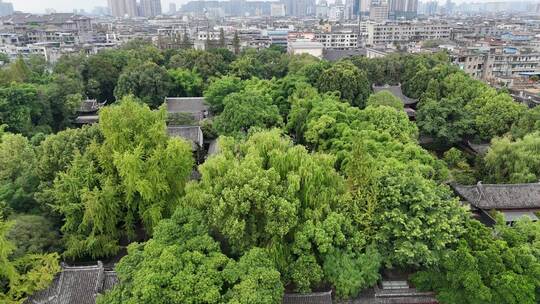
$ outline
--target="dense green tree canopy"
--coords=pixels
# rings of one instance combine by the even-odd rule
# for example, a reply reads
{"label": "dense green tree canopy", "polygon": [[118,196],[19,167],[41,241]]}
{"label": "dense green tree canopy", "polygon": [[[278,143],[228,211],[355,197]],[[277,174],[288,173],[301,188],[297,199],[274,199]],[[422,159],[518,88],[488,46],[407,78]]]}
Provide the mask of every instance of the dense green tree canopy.
{"label": "dense green tree canopy", "polygon": [[[513,100],[506,90],[495,90],[452,65],[446,54],[396,54],[374,59],[356,56],[334,63],[304,55],[288,55],[280,47],[241,50],[238,33],[232,43],[234,53],[224,48],[224,34],[218,42],[207,41],[208,51],[192,50],[186,34],[178,49],[161,50],[141,38],[95,55],[64,55],[54,66],[33,55],[0,66],[0,285],[0,302],[21,303],[27,295],[47,286],[58,268],[56,252],[69,259],[84,260],[110,257],[129,244],[128,254],[117,266],[121,284],[99,299],[100,303],[188,303],[279,304],[285,291],[333,290],[337,299],[351,299],[380,280],[381,267],[394,271],[417,271],[415,286],[436,291],[441,303],[472,303],[476,304],[537,303],[539,298],[538,225],[527,221],[487,228],[469,217],[446,183],[474,184],[479,180],[495,183],[537,182],[540,177],[538,108],[530,110]],[[206,142],[220,136],[217,154],[204,158],[205,145],[197,154],[199,161],[206,160],[194,174],[192,145],[167,135],[166,122],[175,123],[162,104],[165,96],[204,96],[213,116],[200,122]],[[99,112],[99,124],[70,130],[82,100],[109,101]],[[372,85],[401,85],[405,95],[418,100],[416,121],[410,121],[400,100],[387,91],[371,95]],[[492,142],[487,155],[474,154],[467,143]],[[199,178],[187,183],[190,176]]]}
{"label": "dense green tree canopy", "polygon": [[0,202],[4,201],[10,209],[19,212],[35,210],[38,207],[33,196],[39,182],[36,172],[36,154],[28,139],[20,135],[6,133],[0,137]]}
{"label": "dense green tree canopy", "polygon": [[514,142],[508,137],[493,140],[490,149],[485,158],[485,169],[487,173],[487,180],[496,183],[518,183],[537,182],[540,177],[540,155],[537,153],[540,142],[540,133],[533,133],[525,136],[523,139],[518,139]]}
{"label": "dense green tree canopy", "polygon": [[197,97],[202,96],[202,91],[204,83],[202,77],[198,73],[183,69],[175,69],[167,71],[172,80],[171,89],[169,95],[177,97]]}
{"label": "dense green tree canopy", "polygon": [[19,215],[12,220],[12,224],[8,233],[7,234],[7,239],[14,245],[15,249],[12,253],[13,257],[20,258],[27,254],[39,254],[56,252],[60,250],[61,246],[59,233],[56,230],[53,223],[45,217],[36,215]]}
{"label": "dense green tree canopy", "polygon": [[224,106],[224,101],[226,97],[230,94],[239,92],[243,90],[245,86],[245,82],[244,82],[239,78],[231,76],[225,76],[213,80],[204,93],[205,101],[209,104],[211,111],[215,114],[219,114],[223,112]]}
{"label": "dense green tree canopy", "polygon": [[[333,169],[333,160],[330,156],[319,154],[310,155],[302,146],[293,146],[290,141],[281,137],[278,130],[252,134],[246,142],[236,143],[230,139],[221,139],[221,153],[200,167],[202,178],[199,183],[190,185],[183,201],[184,206],[192,206],[202,211],[212,234],[224,238],[228,254],[236,256],[254,247],[269,248],[285,285],[294,284],[298,290],[305,291],[322,283],[327,275],[322,268],[326,255],[332,255],[327,263],[345,263],[352,260],[356,263],[370,265],[363,273],[337,273],[332,269],[332,281],[340,281],[353,276],[356,280],[339,290],[344,294],[355,293],[376,280],[378,265],[372,264],[377,253],[372,251],[362,253],[365,245],[361,233],[353,229],[346,215],[342,212],[344,181]],[[351,255],[344,257],[348,251]]]}
{"label": "dense green tree canopy", "polygon": [[398,98],[394,96],[391,92],[387,91],[382,91],[375,94],[370,95],[367,101],[367,106],[388,106],[394,108],[398,110],[403,110],[404,106],[402,101]]}
{"label": "dense green tree canopy", "polygon": [[343,61],[334,65],[320,74],[317,84],[317,88],[322,92],[339,92],[341,98],[347,101],[352,105],[363,108],[369,95],[370,95],[371,89],[369,82],[365,73],[349,62]]}
{"label": "dense green tree canopy", "polygon": [[54,208],[66,219],[62,228],[67,249],[64,255],[74,257],[87,255],[97,257],[114,254],[118,249],[118,239],[125,235],[134,240],[136,227],[142,224],[149,234],[161,219],[168,217],[174,211],[175,203],[182,194],[193,163],[190,145],[182,140],[167,138],[165,126],[166,110],[153,111],[128,97],[123,99],[120,105],[101,110],[99,127],[103,137],[103,143],[92,142],[83,155],[77,152],[70,168],[56,176],[53,192]]}
{"label": "dense green tree canopy", "polygon": [[168,66],[171,68],[179,68],[186,69],[197,72],[200,75],[206,80],[213,77],[225,75],[227,70],[227,65],[225,60],[219,53],[213,52],[207,52],[195,50],[183,50],[178,54],[171,57]]}
{"label": "dense green tree canopy", "polygon": [[4,221],[0,213],[0,302],[8,304],[14,304],[23,303],[28,296],[47,287],[52,281],[56,273],[60,271],[57,254],[26,254],[22,256],[14,258],[12,254],[16,248],[14,244],[7,238],[8,231],[11,229],[12,223]]}
{"label": "dense green tree canopy", "polygon": [[222,114],[216,118],[214,125],[219,134],[228,135],[239,135],[244,134],[254,127],[268,128],[281,126],[282,122],[278,107],[272,104],[271,96],[262,91],[254,89],[246,89],[246,90],[228,95],[224,100],[224,109]]}
{"label": "dense green tree canopy", "polygon": [[99,299],[98,303],[196,303],[220,303],[241,304],[258,303],[262,304],[277,303],[281,300],[284,288],[280,280],[280,274],[275,269],[273,261],[269,258],[266,250],[255,248],[246,253],[237,262],[221,253],[219,245],[208,233],[208,229],[204,222],[202,214],[190,208],[179,208],[171,219],[163,220],[157,228],[153,239],[145,244],[132,244],[127,255],[116,268],[122,284]]}
{"label": "dense green tree canopy", "polygon": [[437,298],[443,303],[456,304],[460,303],[471,304],[489,303],[506,304],[528,303],[533,304],[538,302],[540,283],[540,255],[538,249],[538,242],[540,235],[540,224],[526,219],[519,222],[512,228],[502,224],[495,227],[495,233],[478,222],[472,220],[468,222],[466,235],[455,250],[450,251],[443,257],[439,267],[419,273],[414,280],[418,287],[437,290],[438,294]]}
{"label": "dense green tree canopy", "polygon": [[171,77],[167,72],[166,69],[152,62],[146,62],[146,63],[126,69],[120,76],[115,92],[116,98],[120,100],[123,97],[129,95],[133,95],[148,104],[153,108],[156,108],[163,104],[165,97],[167,97],[173,85]]}

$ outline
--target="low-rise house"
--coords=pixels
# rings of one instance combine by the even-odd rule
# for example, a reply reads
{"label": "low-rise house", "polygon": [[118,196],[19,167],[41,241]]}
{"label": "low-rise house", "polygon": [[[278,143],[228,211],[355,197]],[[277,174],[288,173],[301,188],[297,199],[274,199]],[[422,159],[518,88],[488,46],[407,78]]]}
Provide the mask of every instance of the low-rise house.
{"label": "low-rise house", "polygon": [[460,198],[471,206],[471,210],[477,219],[487,225],[491,225],[495,224],[495,220],[491,211],[497,211],[503,214],[506,223],[510,224],[526,216],[535,221],[538,220],[538,212],[540,212],[540,183],[520,184],[484,184],[478,181],[478,184],[473,186],[453,185],[453,189]]}

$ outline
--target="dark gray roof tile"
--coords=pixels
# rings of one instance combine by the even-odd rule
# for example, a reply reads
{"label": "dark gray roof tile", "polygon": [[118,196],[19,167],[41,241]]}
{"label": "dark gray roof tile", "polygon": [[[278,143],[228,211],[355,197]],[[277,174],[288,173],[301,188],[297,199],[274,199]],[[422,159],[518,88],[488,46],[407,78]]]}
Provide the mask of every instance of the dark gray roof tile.
{"label": "dark gray roof tile", "polygon": [[453,185],[455,192],[462,198],[474,206],[481,209],[540,209],[540,183],[522,184],[485,184],[479,183],[474,186]]}
{"label": "dark gray roof tile", "polygon": [[285,294],[283,300],[283,304],[332,304],[332,298],[330,290],[329,292],[324,292],[305,294]]}

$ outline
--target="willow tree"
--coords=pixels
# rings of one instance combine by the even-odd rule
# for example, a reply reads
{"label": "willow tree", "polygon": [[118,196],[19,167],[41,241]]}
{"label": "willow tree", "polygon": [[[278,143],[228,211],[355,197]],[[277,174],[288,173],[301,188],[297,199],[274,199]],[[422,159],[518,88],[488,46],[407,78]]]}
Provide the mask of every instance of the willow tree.
{"label": "willow tree", "polygon": [[[269,248],[280,272],[285,285],[293,284],[298,291],[306,291],[324,282],[340,282],[353,274],[338,274],[325,272],[324,263],[331,265],[345,263],[346,259],[357,261],[361,264],[365,261],[377,261],[377,254],[373,252],[365,253],[366,245],[361,232],[353,229],[346,214],[340,212],[344,203],[344,180],[333,168],[334,158],[323,154],[311,154],[303,146],[294,146],[291,141],[281,136],[278,130],[253,133],[246,142],[235,142],[228,137],[221,140],[221,153],[210,159],[200,167],[202,178],[199,183],[189,185],[182,206],[196,208],[202,212],[212,235],[219,236],[228,255],[238,256],[255,247]],[[373,277],[377,278],[378,263],[368,274],[360,274],[367,279],[353,282],[356,292],[374,282]]]}
{"label": "willow tree", "polygon": [[148,107],[137,102],[132,97],[126,97],[119,105],[101,109],[99,128],[103,136],[103,143],[93,142],[88,146],[83,154],[78,153],[67,170],[56,177],[52,192],[54,199],[53,207],[66,219],[62,229],[67,248],[65,255],[73,257],[84,256],[100,257],[116,253],[118,249],[118,241],[122,236],[135,239],[137,227],[143,227],[150,235],[157,222],[172,215],[178,199],[184,194],[184,186],[191,172],[193,163],[190,145],[185,141],[168,137],[165,124],[166,112],[164,108],[152,112]]}

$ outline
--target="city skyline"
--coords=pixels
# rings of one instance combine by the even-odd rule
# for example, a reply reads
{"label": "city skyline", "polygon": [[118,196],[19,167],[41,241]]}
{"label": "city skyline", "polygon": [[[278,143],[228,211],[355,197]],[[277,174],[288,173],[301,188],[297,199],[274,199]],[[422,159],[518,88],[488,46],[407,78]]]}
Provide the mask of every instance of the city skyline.
{"label": "city skyline", "polygon": [[[108,0],[96,0],[91,2],[84,0],[48,0],[45,4],[40,0],[6,0],[3,2],[9,2],[13,4],[16,11],[19,11],[31,13],[45,13],[46,9],[53,9],[59,12],[71,12],[75,9],[83,9],[88,12],[91,12],[93,8],[101,6],[106,8],[108,4]],[[163,10],[166,11],[170,3],[175,3],[178,9],[183,5],[191,0],[161,0]],[[466,2],[473,3],[500,2],[522,2],[518,0],[454,0],[455,3],[462,3]],[[435,0],[440,3],[445,3],[447,0]],[[328,3],[332,3],[336,0],[329,0]],[[221,2],[225,0],[217,0]]]}
{"label": "city skyline", "polygon": [[[108,7],[108,0],[96,0],[91,2],[84,0],[48,0],[45,4],[40,0],[6,0],[3,2],[10,2],[13,4],[16,11],[20,11],[32,13],[45,13],[45,9],[53,9],[59,12],[70,12],[76,9],[83,9],[88,12],[91,12],[94,7]],[[189,2],[189,0],[161,0],[162,7],[166,10],[169,6],[170,3],[175,3],[179,9],[183,3]]]}

